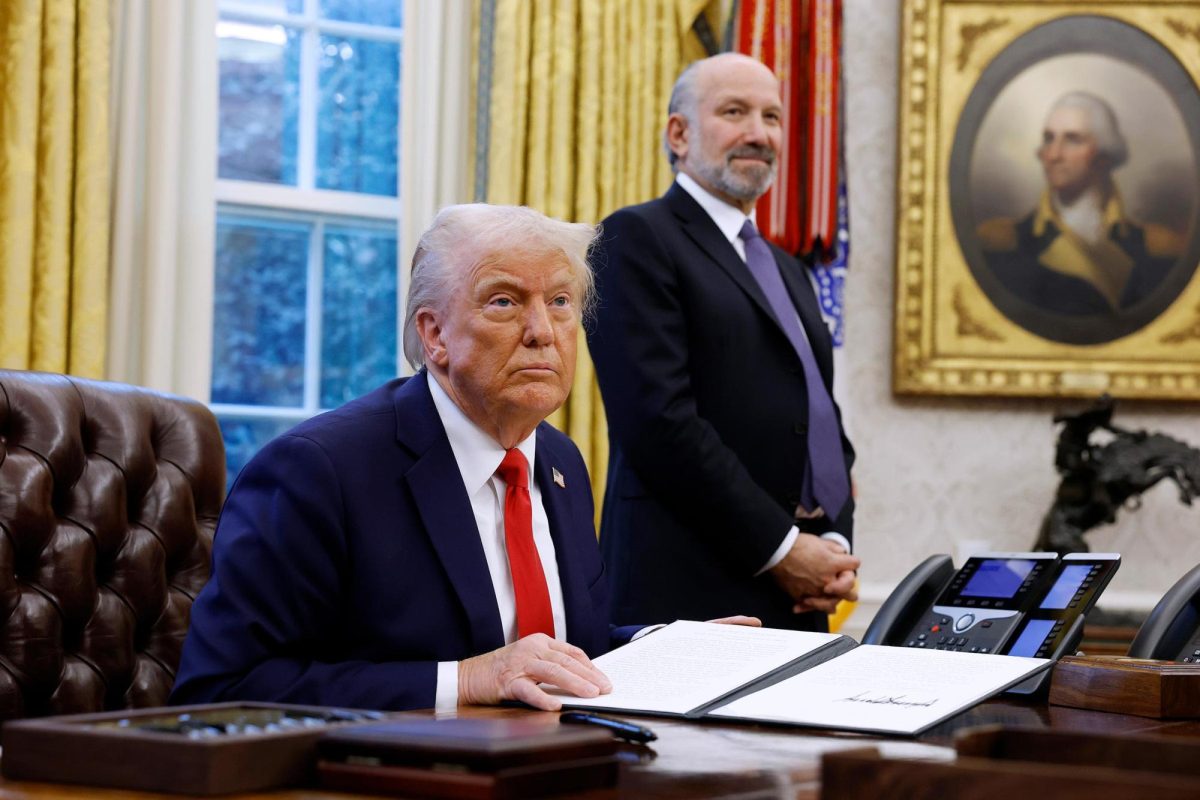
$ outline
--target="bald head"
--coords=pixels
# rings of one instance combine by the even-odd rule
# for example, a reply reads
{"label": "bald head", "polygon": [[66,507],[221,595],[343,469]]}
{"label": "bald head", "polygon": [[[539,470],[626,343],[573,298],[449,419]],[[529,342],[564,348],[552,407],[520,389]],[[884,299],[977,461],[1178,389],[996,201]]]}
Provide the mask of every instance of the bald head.
{"label": "bald head", "polygon": [[[705,93],[712,81],[722,74],[722,69],[729,71],[747,71],[751,73],[765,73],[778,83],[773,74],[764,64],[748,56],[738,53],[721,53],[710,57],[691,62],[679,75],[673,87],[668,106],[668,115],[680,114],[693,124],[697,118],[697,104],[699,96]],[[674,167],[677,157],[672,150],[664,132],[664,147],[670,164]]]}
{"label": "bald head", "polygon": [[778,80],[767,67],[755,59],[736,53],[724,53],[692,63],[682,72],[673,89],[664,141],[670,162],[675,170],[689,175],[708,191],[735,206],[747,211],[769,187],[775,176],[775,164],[781,141],[782,105]]}

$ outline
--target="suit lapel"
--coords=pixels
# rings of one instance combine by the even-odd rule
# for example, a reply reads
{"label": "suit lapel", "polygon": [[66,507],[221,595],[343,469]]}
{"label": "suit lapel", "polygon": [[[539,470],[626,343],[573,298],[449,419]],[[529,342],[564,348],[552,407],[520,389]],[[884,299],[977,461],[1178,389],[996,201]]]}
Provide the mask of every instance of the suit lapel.
{"label": "suit lapel", "polygon": [[495,595],[471,505],[445,431],[428,390],[428,374],[423,371],[396,390],[395,401],[398,440],[418,457],[401,478],[410,489],[425,529],[465,612],[468,621],[473,652],[488,652],[505,644]]}
{"label": "suit lapel", "polygon": [[[664,199],[681,224],[683,231],[709,259],[718,264],[772,322],[782,337],[786,336],[763,291],[731,244],[701,206],[677,183],[671,186]],[[785,260],[779,270],[811,343],[820,368],[828,382],[832,366],[825,354],[828,348],[819,345],[829,337],[810,285],[804,284],[808,279],[801,264],[798,270]],[[772,251],[778,265],[782,252],[772,245]]]}
{"label": "suit lapel", "polygon": [[672,185],[665,196],[665,200],[681,224],[682,230],[698,247],[703,254],[723,269],[730,277],[770,319],[775,320],[766,297],[758,283],[751,274],[740,256],[702,207],[677,183]]}
{"label": "suit lapel", "polygon": [[584,488],[590,491],[590,487],[564,487],[553,482],[553,470],[565,463],[542,432],[542,426],[538,427],[536,442],[537,451],[534,472],[548,520],[555,551],[563,597],[567,629],[565,638],[572,637],[577,640],[582,633],[592,629],[590,617],[591,605],[585,578],[579,574],[581,568],[576,557],[575,542],[569,532],[572,518],[572,494]]}

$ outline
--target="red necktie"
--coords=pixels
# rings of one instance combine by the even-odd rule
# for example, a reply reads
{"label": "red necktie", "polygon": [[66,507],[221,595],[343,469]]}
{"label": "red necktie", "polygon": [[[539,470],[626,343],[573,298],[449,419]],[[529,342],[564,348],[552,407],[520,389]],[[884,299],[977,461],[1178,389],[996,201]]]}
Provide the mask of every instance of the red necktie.
{"label": "red necktie", "polygon": [[515,594],[518,629],[518,639],[540,631],[551,637],[555,636],[552,611],[545,577],[532,533],[532,509],[527,477],[528,463],[520,451],[515,448],[508,450],[497,471],[506,484],[504,518],[506,547]]}

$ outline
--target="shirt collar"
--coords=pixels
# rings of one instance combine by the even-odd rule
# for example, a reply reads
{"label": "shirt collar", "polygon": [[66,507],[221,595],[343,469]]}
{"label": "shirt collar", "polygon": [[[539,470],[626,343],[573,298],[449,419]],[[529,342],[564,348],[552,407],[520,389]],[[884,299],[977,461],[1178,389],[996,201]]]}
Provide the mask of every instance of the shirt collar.
{"label": "shirt collar", "polygon": [[[472,495],[485,485],[495,473],[507,452],[499,443],[470,420],[443,388],[434,376],[429,374],[427,383],[437,412],[447,435],[468,495]],[[529,480],[532,485],[536,450],[536,430],[517,445],[529,464]]]}
{"label": "shirt collar", "polygon": [[754,209],[748,216],[739,209],[712,194],[699,185],[693,178],[680,171],[675,177],[676,182],[699,204],[731,243],[738,239],[741,230],[746,220],[756,221],[756,213]]}
{"label": "shirt collar", "polygon": [[[1114,225],[1118,226],[1118,236],[1125,237],[1129,235],[1129,222],[1124,210],[1123,203],[1117,188],[1114,184],[1109,190],[1108,197],[1102,208],[1103,224],[1106,231],[1110,231]],[[1033,217],[1032,228],[1033,235],[1039,237],[1043,235],[1048,224],[1053,224],[1059,233],[1067,229],[1054,205],[1050,190],[1043,191]]]}

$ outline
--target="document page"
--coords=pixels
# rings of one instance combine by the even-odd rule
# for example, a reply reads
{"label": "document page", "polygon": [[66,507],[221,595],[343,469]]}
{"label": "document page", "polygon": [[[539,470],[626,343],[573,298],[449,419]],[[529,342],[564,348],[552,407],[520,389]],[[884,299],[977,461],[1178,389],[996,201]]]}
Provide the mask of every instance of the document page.
{"label": "document page", "polygon": [[595,659],[594,664],[610,678],[614,686],[612,693],[589,699],[572,697],[554,687],[545,687],[550,692],[568,697],[563,703],[569,707],[597,708],[683,715],[768,673],[839,639],[838,635],[687,621],[678,621]]}
{"label": "document page", "polygon": [[1046,667],[1050,662],[1044,659],[895,647],[862,645],[818,666],[709,712],[709,716],[732,717],[821,727],[913,735]]}

